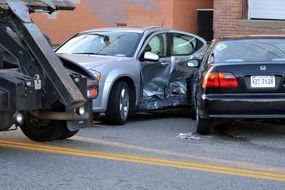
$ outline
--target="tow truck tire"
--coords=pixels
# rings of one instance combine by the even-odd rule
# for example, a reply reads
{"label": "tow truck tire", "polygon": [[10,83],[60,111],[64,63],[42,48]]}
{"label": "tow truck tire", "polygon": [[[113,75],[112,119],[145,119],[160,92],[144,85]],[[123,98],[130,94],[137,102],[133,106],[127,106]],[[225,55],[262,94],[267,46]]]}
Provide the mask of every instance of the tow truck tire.
{"label": "tow truck tire", "polygon": [[69,138],[75,135],[78,131],[70,131],[67,127],[66,121],[61,121],[45,120],[41,120],[33,118],[22,124],[20,128],[25,135],[32,140],[40,142],[59,140]]}
{"label": "tow truck tire", "polygon": [[130,96],[129,85],[124,81],[119,81],[119,82],[115,84],[111,91],[111,93],[109,97],[108,105],[106,113],[106,119],[108,123],[118,125],[126,124],[128,116],[130,107]]}

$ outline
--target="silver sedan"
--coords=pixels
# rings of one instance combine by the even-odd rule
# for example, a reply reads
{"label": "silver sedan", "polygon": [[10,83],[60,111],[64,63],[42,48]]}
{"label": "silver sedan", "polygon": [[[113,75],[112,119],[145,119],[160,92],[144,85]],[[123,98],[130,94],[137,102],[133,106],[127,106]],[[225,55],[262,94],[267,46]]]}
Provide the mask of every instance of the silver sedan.
{"label": "silver sedan", "polygon": [[129,113],[144,110],[154,110],[180,106],[187,106],[191,107],[191,102],[192,96],[191,92],[194,85],[193,76],[197,70],[197,65],[192,65],[187,61],[194,58],[200,60],[207,49],[207,44],[205,40],[194,34],[161,27],[151,27],[147,28],[105,28],[86,31],[79,33],[67,41],[55,51],[61,58],[78,64],[99,80],[99,91],[98,98],[93,101],[93,112],[96,114],[105,113],[108,122],[114,124],[122,124],[126,123]]}

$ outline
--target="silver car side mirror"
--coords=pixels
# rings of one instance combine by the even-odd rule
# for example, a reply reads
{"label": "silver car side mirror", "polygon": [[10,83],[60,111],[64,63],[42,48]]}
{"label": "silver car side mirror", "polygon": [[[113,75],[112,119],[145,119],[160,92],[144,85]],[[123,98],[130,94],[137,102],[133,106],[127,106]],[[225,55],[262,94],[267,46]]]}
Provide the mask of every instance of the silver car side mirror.
{"label": "silver car side mirror", "polygon": [[159,56],[157,54],[150,52],[145,52],[144,56],[144,60],[153,61],[159,61]]}
{"label": "silver car side mirror", "polygon": [[199,61],[197,60],[190,60],[187,62],[187,66],[190,67],[198,67],[199,65]]}

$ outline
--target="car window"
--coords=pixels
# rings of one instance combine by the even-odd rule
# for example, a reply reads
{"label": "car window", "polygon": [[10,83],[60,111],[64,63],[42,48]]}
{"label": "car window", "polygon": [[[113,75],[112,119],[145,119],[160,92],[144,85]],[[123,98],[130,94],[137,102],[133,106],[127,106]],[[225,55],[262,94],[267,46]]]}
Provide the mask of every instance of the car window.
{"label": "car window", "polygon": [[231,40],[221,41],[215,45],[211,55],[209,58],[208,62],[213,62],[217,63],[222,62],[229,62],[227,63],[236,62],[262,62],[281,61],[285,61],[285,39],[242,39],[240,40]]}
{"label": "car window", "polygon": [[196,51],[198,48],[199,40],[191,36],[189,36],[187,35],[174,33],[173,35],[172,48],[172,55],[189,55]]}
{"label": "car window", "polygon": [[166,43],[167,39],[167,35],[165,34],[159,34],[151,38],[145,48],[144,52],[151,52],[156,54],[160,56],[161,57],[166,57],[167,55],[167,45]]}
{"label": "car window", "polygon": [[82,54],[93,54],[113,56],[125,56],[129,57],[133,56],[140,38],[140,34],[131,32],[124,32],[113,31],[109,32],[101,32],[82,34],[76,36],[67,41],[67,42],[56,51],[56,53]]}

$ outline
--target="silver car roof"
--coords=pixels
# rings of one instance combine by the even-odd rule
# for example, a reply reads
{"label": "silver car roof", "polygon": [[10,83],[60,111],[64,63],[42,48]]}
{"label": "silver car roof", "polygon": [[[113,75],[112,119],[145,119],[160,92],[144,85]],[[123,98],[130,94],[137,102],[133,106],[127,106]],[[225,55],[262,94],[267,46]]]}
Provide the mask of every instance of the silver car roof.
{"label": "silver car roof", "polygon": [[160,32],[175,32],[188,35],[193,35],[191,36],[195,37],[200,40],[205,44],[207,44],[205,40],[199,36],[192,33],[187,32],[170,28],[164,27],[153,26],[149,27],[119,27],[101,28],[97,28],[80,32],[79,34],[89,33],[93,33],[105,31],[111,31],[130,32],[134,32],[139,33],[144,35],[144,36],[138,45],[138,47],[134,55],[135,58],[138,54],[143,44],[143,40],[149,35],[153,33]]}
{"label": "silver car roof", "polygon": [[147,31],[151,32],[158,31],[166,30],[170,30],[170,28],[159,27],[155,26],[150,26],[152,27],[118,27],[102,28],[97,28],[84,31],[80,32],[81,33],[89,33],[103,31],[123,31],[130,32],[143,33]]}
{"label": "silver car roof", "polygon": [[174,32],[181,33],[189,35],[190,34],[194,36],[204,42],[205,42],[205,40],[199,36],[192,33],[186,32],[187,31],[177,30],[173,28],[161,27],[155,26],[151,26],[149,27],[119,27],[101,28],[97,28],[80,32],[79,34],[90,33],[94,32],[107,31],[112,31],[129,32],[144,33],[146,36],[152,33],[157,32]]}

